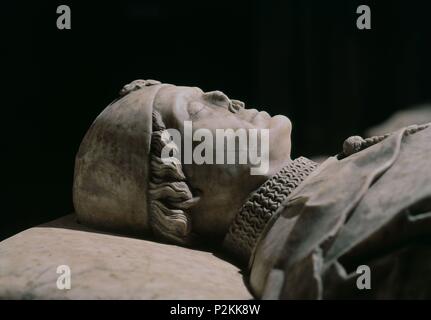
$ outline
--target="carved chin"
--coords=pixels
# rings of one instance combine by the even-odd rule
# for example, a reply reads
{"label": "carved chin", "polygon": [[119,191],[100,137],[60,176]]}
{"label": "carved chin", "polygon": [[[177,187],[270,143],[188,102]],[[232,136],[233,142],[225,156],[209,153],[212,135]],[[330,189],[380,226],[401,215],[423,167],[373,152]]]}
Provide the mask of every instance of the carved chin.
{"label": "carved chin", "polygon": [[270,137],[270,150],[269,148],[270,156],[270,160],[275,162],[279,161],[283,161],[290,158],[291,144],[291,139],[290,141],[292,126],[291,121],[286,117],[281,115],[277,115],[271,119]]}
{"label": "carved chin", "polygon": [[291,121],[285,116],[281,115],[277,115],[273,117],[272,116],[270,123],[270,128],[276,130],[282,130],[287,132],[290,134],[292,126]]}

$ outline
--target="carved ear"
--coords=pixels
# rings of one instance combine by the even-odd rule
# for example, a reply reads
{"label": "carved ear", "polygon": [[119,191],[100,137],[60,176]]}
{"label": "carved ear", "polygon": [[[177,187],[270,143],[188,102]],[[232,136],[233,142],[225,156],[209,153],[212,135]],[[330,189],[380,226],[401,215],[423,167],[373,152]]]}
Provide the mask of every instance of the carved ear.
{"label": "carved ear", "polygon": [[227,109],[228,109],[229,111],[232,106],[232,102],[231,101],[223,92],[219,91],[210,91],[212,92],[207,92],[203,94],[203,99],[207,101],[208,102]]}

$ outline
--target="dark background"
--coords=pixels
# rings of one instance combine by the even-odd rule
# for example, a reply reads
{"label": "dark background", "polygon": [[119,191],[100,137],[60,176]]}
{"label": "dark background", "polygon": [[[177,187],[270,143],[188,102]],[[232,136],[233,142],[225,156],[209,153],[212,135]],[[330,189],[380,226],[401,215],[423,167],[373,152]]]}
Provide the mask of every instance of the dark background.
{"label": "dark background", "polygon": [[[176,84],[198,86],[205,90],[221,90],[230,97],[242,100],[249,106],[266,109],[272,114],[280,113],[289,116],[294,124],[293,138],[293,155],[337,154],[344,139],[382,121],[395,111],[430,100],[431,14],[429,1],[323,1],[319,0],[185,1],[64,1],[1,2],[1,53],[3,86],[2,99],[2,176],[5,188],[1,202],[0,240],[23,229],[72,212],[73,208],[71,193],[74,157],[83,136],[94,119],[116,95],[123,85],[135,79],[153,79]],[[56,30],[56,7],[61,4],[69,5],[72,12],[72,30]],[[356,25],[356,9],[362,3],[371,7],[372,30],[357,30]]]}

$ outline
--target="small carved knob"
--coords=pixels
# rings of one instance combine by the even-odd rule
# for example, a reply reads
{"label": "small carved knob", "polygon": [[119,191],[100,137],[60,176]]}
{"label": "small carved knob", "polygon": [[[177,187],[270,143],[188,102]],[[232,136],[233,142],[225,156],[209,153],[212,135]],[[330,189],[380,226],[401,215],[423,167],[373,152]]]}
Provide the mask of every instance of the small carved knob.
{"label": "small carved knob", "polygon": [[148,86],[159,84],[162,82],[158,82],[160,81],[150,79],[146,80],[138,79],[139,80],[135,80],[128,84],[124,86],[123,87],[120,91],[120,96],[124,96],[133,91],[135,91],[143,87]]}
{"label": "small carved knob", "polygon": [[344,141],[343,146],[343,152],[345,156],[348,156],[360,151],[361,151],[366,141],[361,137],[359,136],[351,136]]}

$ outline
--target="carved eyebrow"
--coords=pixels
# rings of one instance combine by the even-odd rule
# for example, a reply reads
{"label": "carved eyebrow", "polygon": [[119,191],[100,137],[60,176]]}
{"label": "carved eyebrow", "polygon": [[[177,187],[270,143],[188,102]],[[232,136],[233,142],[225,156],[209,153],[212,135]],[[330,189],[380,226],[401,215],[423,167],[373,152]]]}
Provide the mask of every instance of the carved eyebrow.
{"label": "carved eyebrow", "polygon": [[194,117],[203,110],[204,110],[205,106],[204,104],[195,102],[193,102],[188,105],[187,110],[189,114],[189,115],[192,119]]}

